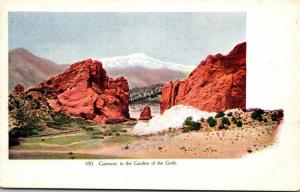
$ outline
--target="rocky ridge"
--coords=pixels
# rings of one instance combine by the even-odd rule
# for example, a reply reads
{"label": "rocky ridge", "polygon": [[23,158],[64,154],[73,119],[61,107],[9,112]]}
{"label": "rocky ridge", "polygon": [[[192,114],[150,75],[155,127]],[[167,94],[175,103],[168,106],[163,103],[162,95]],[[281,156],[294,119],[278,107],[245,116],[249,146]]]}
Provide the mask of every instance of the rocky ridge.
{"label": "rocky ridge", "polygon": [[166,83],[163,88],[160,104],[161,113],[173,106],[179,104],[192,106],[204,111],[213,112],[217,112],[224,111],[228,109],[237,108],[246,109],[246,42],[236,45],[229,54],[225,55],[218,54],[216,55],[210,55],[198,65],[198,67],[184,80],[177,80]]}
{"label": "rocky ridge", "polygon": [[101,123],[116,123],[123,122],[129,119],[128,104],[129,100],[129,96],[128,92],[129,90],[127,81],[123,76],[115,79],[109,78],[102,66],[101,62],[94,60],[88,59],[73,64],[66,70],[62,73],[45,81],[34,87],[29,89],[29,91],[39,91],[46,95],[47,99],[52,109],[56,111],[61,112],[68,115],[86,118]]}
{"label": "rocky ridge", "polygon": [[130,104],[132,104],[136,103],[140,101],[144,101],[148,98],[151,98],[160,97],[162,92],[163,84],[155,84],[150,86],[144,87],[136,87],[129,90],[130,97],[129,100]]}

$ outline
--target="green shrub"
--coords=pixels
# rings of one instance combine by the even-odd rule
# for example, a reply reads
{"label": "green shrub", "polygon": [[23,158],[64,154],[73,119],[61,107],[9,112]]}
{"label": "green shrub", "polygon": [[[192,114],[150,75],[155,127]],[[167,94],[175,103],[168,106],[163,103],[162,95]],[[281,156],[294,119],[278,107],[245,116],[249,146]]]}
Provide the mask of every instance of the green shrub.
{"label": "green shrub", "polygon": [[191,130],[191,131],[195,131],[200,130],[201,126],[202,125],[198,122],[193,121],[191,125],[190,124]]}
{"label": "green shrub", "polygon": [[236,117],[232,117],[231,120],[233,123],[237,125],[237,127],[242,127],[243,123],[242,121],[237,119]]}
{"label": "green shrub", "polygon": [[221,124],[219,125],[219,129],[223,129],[228,127],[227,126],[231,125],[231,124],[228,118],[227,117],[223,117],[221,121]]}
{"label": "green shrub", "polygon": [[237,118],[236,117],[232,117],[231,121],[235,124],[236,124],[237,120]]}
{"label": "green shrub", "polygon": [[283,116],[283,110],[279,110],[274,112],[271,114],[271,117],[272,121],[279,121]]}
{"label": "green shrub", "polygon": [[53,120],[51,121],[46,122],[46,124],[47,126],[55,129],[59,129],[61,130],[66,129],[71,122],[72,121],[71,117],[67,116],[68,115],[58,114],[54,114],[53,116]]}
{"label": "green shrub", "polygon": [[220,118],[225,116],[225,113],[223,112],[219,112],[216,116],[215,114],[215,118]]}
{"label": "green shrub", "polygon": [[273,114],[271,116],[271,120],[273,121],[277,121],[277,115]]}
{"label": "green shrub", "polygon": [[284,113],[282,109],[280,109],[279,111],[278,109],[277,116],[278,118],[282,118],[284,115]]}
{"label": "green shrub", "polygon": [[232,112],[228,112],[227,115],[229,117],[233,116],[232,115]]}
{"label": "green shrub", "polygon": [[91,125],[93,124],[85,119],[81,118],[73,118],[72,121],[73,122],[80,126],[84,126],[82,127]]}
{"label": "green shrub", "polygon": [[185,121],[184,120],[184,125],[190,126],[191,125],[193,121],[192,117],[187,117]]}
{"label": "green shrub", "polygon": [[99,130],[95,130],[91,132],[90,133],[91,136],[89,137],[92,139],[100,139],[104,137],[102,136],[103,134],[104,133]]}
{"label": "green shrub", "polygon": [[38,121],[35,119],[28,118],[24,120],[24,124],[19,128],[20,130],[19,129],[19,134],[21,137],[25,137],[29,136],[38,135],[38,133],[42,131],[42,130],[41,126],[40,126]]}
{"label": "green shrub", "polygon": [[184,133],[189,132],[190,132],[190,127],[186,126],[185,125],[182,129],[182,130]]}
{"label": "green shrub", "polygon": [[223,117],[222,120],[222,124],[230,126],[229,125],[231,124],[228,118],[227,117]]}
{"label": "green shrub", "polygon": [[19,119],[20,123],[18,128],[15,129],[16,133],[21,137],[25,137],[29,136],[36,135],[41,131],[42,131],[42,129],[40,125],[40,119],[37,117],[36,116],[32,117],[27,116],[21,108],[19,111],[18,109],[17,115]]}
{"label": "green shrub", "polygon": [[66,129],[66,127],[64,126],[65,125],[59,122],[53,121],[50,122],[47,122],[46,124],[47,126],[55,129],[62,130]]}
{"label": "green shrub", "polygon": [[22,137],[26,137],[30,136],[37,135],[43,130],[40,124],[40,119],[36,117],[28,117],[21,108],[17,112],[18,119],[19,121],[17,127],[10,130],[9,133],[9,146],[18,145],[19,143],[19,138]]}
{"label": "green shrub", "polygon": [[214,127],[215,126],[217,122],[216,121],[213,117],[209,117],[207,120],[208,123],[210,127]]}
{"label": "green shrub", "polygon": [[184,123],[183,132],[195,131],[200,130],[201,126],[202,125],[198,122],[193,121],[192,118],[193,117],[187,117]]}
{"label": "green shrub", "polygon": [[236,123],[237,127],[242,127],[243,124],[242,121],[238,120]]}
{"label": "green shrub", "polygon": [[222,122],[219,126],[219,129],[224,129],[225,127],[225,126]]}
{"label": "green shrub", "polygon": [[251,118],[255,120],[262,121],[262,114],[265,112],[261,109],[259,109],[255,110],[253,113],[252,111]]}

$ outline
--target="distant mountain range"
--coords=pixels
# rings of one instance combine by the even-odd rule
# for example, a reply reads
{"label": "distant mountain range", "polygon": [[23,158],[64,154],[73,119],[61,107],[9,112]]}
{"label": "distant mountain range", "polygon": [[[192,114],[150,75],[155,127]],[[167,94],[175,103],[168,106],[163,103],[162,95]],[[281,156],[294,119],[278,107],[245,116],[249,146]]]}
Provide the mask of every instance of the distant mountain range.
{"label": "distant mountain range", "polygon": [[[108,58],[96,59],[102,62],[109,75],[113,77],[123,76],[127,78],[130,88],[137,87],[143,87],[176,79],[183,79],[188,73],[192,71],[195,67],[160,61],[151,57],[141,53],[125,56],[121,56]],[[13,90],[14,86],[19,83],[21,84],[26,88],[36,84],[50,77],[62,72],[69,67],[69,64],[59,64],[44,58],[39,57],[22,48],[17,48],[9,51],[9,90]]]}
{"label": "distant mountain range", "polygon": [[31,53],[25,49],[19,48],[9,51],[9,89],[12,90],[16,84],[20,83],[26,88],[45,80],[51,76],[55,75],[61,72],[69,66],[65,65],[61,65],[47,59],[36,56]]}

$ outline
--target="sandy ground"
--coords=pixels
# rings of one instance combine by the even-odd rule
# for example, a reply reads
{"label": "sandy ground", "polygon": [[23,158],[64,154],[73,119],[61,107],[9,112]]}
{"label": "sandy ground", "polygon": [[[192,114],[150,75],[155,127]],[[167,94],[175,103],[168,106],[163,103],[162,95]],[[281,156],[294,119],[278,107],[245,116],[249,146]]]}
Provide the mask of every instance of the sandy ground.
{"label": "sandy ground", "polygon": [[260,150],[274,144],[277,130],[277,125],[271,125],[253,128],[246,128],[238,130],[231,130],[208,132],[196,132],[184,133],[177,135],[172,135],[152,136],[141,141],[137,141],[129,145],[123,146],[117,146],[102,149],[99,154],[113,156],[119,156],[131,158],[239,158],[246,154],[252,153],[258,150]]}

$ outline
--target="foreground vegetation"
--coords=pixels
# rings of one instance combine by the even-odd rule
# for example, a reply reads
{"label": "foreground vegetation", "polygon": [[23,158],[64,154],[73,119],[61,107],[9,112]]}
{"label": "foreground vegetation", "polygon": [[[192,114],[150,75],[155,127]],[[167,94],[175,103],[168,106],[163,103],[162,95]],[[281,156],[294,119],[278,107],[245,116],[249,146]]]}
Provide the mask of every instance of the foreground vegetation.
{"label": "foreground vegetation", "polygon": [[11,146],[10,149],[10,158],[15,159],[23,158],[28,159],[79,159],[102,158],[118,158],[120,157],[98,155],[97,151],[117,145],[119,145],[125,148],[132,142],[145,139],[143,136],[135,136],[131,134],[132,128],[136,123],[134,120],[120,124],[102,125],[98,124],[94,125],[89,125],[84,128],[78,129],[73,132],[66,132],[62,130],[53,135],[41,135],[19,138],[19,145]]}
{"label": "foreground vegetation", "polygon": [[185,132],[205,130],[207,131],[212,130],[234,129],[236,128],[249,127],[253,126],[253,127],[261,125],[267,125],[277,123],[283,118],[283,111],[279,110],[265,111],[261,109],[255,109],[247,111],[237,110],[233,112],[220,112],[215,115],[215,117],[211,116],[206,119],[202,118],[198,121],[194,121],[192,117],[187,117],[183,125],[182,131]]}
{"label": "foreground vegetation", "polygon": [[[246,131],[244,134],[243,130],[248,130],[259,128],[261,134],[266,135],[262,139],[266,142],[266,146],[273,142],[273,134],[271,130],[275,129],[280,121],[283,117],[283,110],[265,111],[261,109],[255,109],[248,111],[235,110],[228,112],[221,112],[206,119],[202,118],[196,121],[191,117],[186,118],[182,128],[178,129],[171,129],[158,133],[147,136],[136,136],[132,134],[133,127],[138,122],[133,120],[119,124],[114,124],[102,125],[95,122],[76,117],[72,117],[53,111],[46,100],[42,93],[32,91],[28,93],[14,94],[9,95],[9,134],[10,158],[15,159],[75,159],[104,158],[125,158],[129,152],[133,154],[137,151],[144,150],[143,145],[154,145],[151,153],[155,154],[157,149],[160,155],[165,148],[157,144],[161,141],[165,145],[175,137],[182,141],[180,138],[189,139],[188,134],[180,134],[191,132],[199,137],[208,141],[212,137],[205,135],[210,132],[219,134],[219,132],[234,130],[231,134],[242,131],[243,136],[248,137]],[[178,149],[173,148],[176,146],[169,146],[169,150],[177,150],[186,152],[187,149],[183,146]],[[217,143],[215,138],[211,140],[213,146],[225,138],[220,137]],[[255,142],[259,141],[259,135],[256,135]],[[264,131],[262,127],[267,127],[268,132]],[[195,141],[188,144],[195,145]],[[179,140],[177,145],[180,146]],[[232,145],[236,139],[232,141]]]}
{"label": "foreground vegetation", "polygon": [[9,95],[9,145],[12,146],[17,145],[20,143],[19,139],[34,136],[51,135],[63,132],[76,131],[74,130],[84,129],[88,126],[95,125],[95,122],[84,120],[86,119],[71,117],[57,112],[52,110],[44,95],[40,92],[30,91],[32,92],[17,93],[19,94],[13,93]]}

